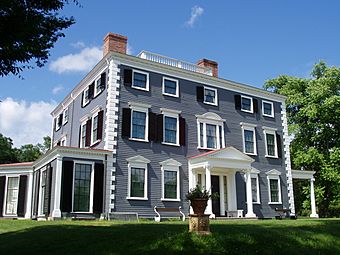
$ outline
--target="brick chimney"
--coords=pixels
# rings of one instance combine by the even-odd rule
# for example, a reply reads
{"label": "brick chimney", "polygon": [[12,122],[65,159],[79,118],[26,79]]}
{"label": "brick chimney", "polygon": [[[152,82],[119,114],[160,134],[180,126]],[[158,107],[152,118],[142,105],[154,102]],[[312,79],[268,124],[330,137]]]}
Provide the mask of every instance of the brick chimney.
{"label": "brick chimney", "polygon": [[105,36],[104,40],[103,55],[104,56],[110,52],[117,52],[121,53],[126,54],[127,44],[127,38],[128,37],[117,34],[114,34],[110,32]]}
{"label": "brick chimney", "polygon": [[199,66],[212,68],[212,74],[214,77],[218,77],[218,63],[214,61],[206,59],[202,59],[198,61],[197,64]]}

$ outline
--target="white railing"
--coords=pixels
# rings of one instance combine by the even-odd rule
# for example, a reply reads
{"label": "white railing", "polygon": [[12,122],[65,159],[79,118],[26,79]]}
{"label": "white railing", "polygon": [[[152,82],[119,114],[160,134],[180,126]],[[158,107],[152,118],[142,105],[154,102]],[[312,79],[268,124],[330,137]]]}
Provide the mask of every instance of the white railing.
{"label": "white railing", "polygon": [[171,66],[183,69],[190,71],[204,74],[212,76],[212,69],[208,67],[204,67],[183,61],[171,58],[157,54],[145,51],[141,51],[137,56],[137,57],[151,61]]}

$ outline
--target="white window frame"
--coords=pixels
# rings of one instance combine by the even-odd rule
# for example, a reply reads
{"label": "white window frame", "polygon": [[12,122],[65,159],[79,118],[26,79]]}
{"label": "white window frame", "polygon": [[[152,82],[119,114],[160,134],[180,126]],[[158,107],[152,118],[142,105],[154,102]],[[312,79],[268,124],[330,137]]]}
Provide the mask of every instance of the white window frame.
{"label": "white window frame", "polygon": [[94,136],[94,131],[93,133],[94,127],[94,120],[96,116],[97,118],[97,129],[96,131],[98,135],[98,128],[99,122],[98,115],[99,111],[97,111],[92,115],[91,122],[91,146],[95,144],[101,140],[97,138],[95,141],[93,140]]}
{"label": "white window frame", "polygon": [[66,135],[65,134],[60,140],[60,146],[68,146],[66,145],[67,139]]}
{"label": "white window frame", "polygon": [[[253,98],[248,96],[241,95],[241,111],[249,113],[254,113]],[[251,109],[250,110],[244,109],[242,107],[243,104],[242,103],[243,98],[246,99],[250,99],[251,101],[251,106],[250,104]]]}
{"label": "white window frame", "polygon": [[[264,100],[262,100],[262,115],[266,117],[269,117],[274,118],[274,106],[273,102],[268,101]],[[272,105],[271,106],[271,113],[270,115],[266,114],[265,115],[264,108],[264,103]]]}
{"label": "white window frame", "polygon": [[[216,106],[218,105],[218,100],[217,89],[215,88],[204,86],[203,93],[203,103],[206,104]],[[215,101],[214,103],[208,102],[205,101],[205,90],[211,90],[215,92],[215,96],[214,101]]]}
{"label": "white window frame", "polygon": [[9,216],[14,217],[12,216],[17,216],[17,207],[16,210],[16,214],[7,214],[7,202],[8,184],[8,179],[11,178],[18,178],[18,188],[17,205],[18,205],[19,200],[18,202],[20,187],[20,175],[6,175],[6,180],[4,196],[3,213],[4,216]]}
{"label": "white window frame", "polygon": [[[141,156],[138,155],[127,159],[128,163],[128,193],[126,199],[129,200],[148,200],[148,165],[150,162],[149,160]],[[144,197],[132,197],[131,194],[131,168],[140,168],[144,169]]]}
{"label": "white window frame", "polygon": [[[94,180],[94,162],[87,161],[83,161],[77,160],[78,161],[74,161],[73,167],[73,171],[72,190],[72,212],[75,213],[93,213],[93,206]],[[87,212],[80,212],[74,211],[74,190],[75,172],[76,171],[75,166],[77,164],[84,164],[91,165],[91,175],[90,192],[89,211]]]}
{"label": "white window frame", "polygon": [[[132,82],[131,87],[135,89],[146,91],[149,91],[149,73],[147,72],[145,72],[133,69],[132,72]],[[146,88],[142,88],[137,86],[134,86],[134,74],[137,73],[138,73],[146,75]]]}
{"label": "white window frame", "polygon": [[250,175],[251,179],[254,178],[256,179],[256,186],[257,194],[256,198],[257,196],[257,200],[255,203],[253,200],[253,204],[261,204],[260,196],[259,181],[259,175],[260,171],[256,169],[252,168],[251,171]]}
{"label": "white window frame", "polygon": [[56,118],[55,131],[58,131],[61,127],[61,126],[64,124],[60,125],[59,124],[60,113]]}
{"label": "white window frame", "polygon": [[83,145],[82,141],[83,137],[82,137],[84,124],[86,127],[87,121],[88,119],[84,120],[81,122],[81,128],[80,143],[80,148],[85,148],[87,147],[86,144],[86,135],[85,138],[84,147],[83,147],[82,143]]}
{"label": "white window frame", "polygon": [[88,93],[89,89],[89,85],[88,87],[84,89],[83,93],[82,104],[83,107],[87,105],[88,104],[90,100],[88,98],[87,101],[85,95],[87,90]]}
{"label": "white window frame", "polygon": [[[267,174],[268,190],[268,197],[269,201],[268,204],[282,204],[281,186],[280,176],[281,174],[280,172],[274,169],[266,173]],[[271,193],[270,184],[270,180],[278,180],[278,195],[279,201],[277,202],[272,202],[271,199]]]}
{"label": "white window frame", "polygon": [[[171,78],[167,77],[164,77],[163,75],[162,84],[162,94],[167,96],[176,97],[178,98],[179,96],[179,81],[176,79]],[[167,80],[171,81],[176,82],[176,94],[170,94],[165,92],[165,80]]]}
{"label": "white window frame", "polygon": [[101,76],[100,74],[99,78],[95,79],[94,90],[94,97],[98,96],[103,90],[104,89],[102,89],[98,91],[97,88],[97,82],[100,81],[101,81]]}
{"label": "white window frame", "polygon": [[[214,113],[209,112],[202,115],[196,115],[197,121],[197,127],[198,149],[213,150],[217,150],[223,148],[225,148],[225,140],[224,125],[225,119],[223,119],[218,115]],[[216,148],[207,148],[207,144],[206,127],[207,124],[214,125],[216,126],[216,138],[217,142],[216,144]],[[203,145],[201,144],[200,143],[200,124],[203,124]],[[218,127],[221,127],[222,133],[221,138],[222,136],[222,143],[221,145],[220,136],[220,128]]]}
{"label": "white window frame", "polygon": [[[67,124],[69,116],[69,114],[68,107],[64,109],[63,112],[63,116],[62,125],[63,125]],[[66,114],[67,111],[67,116]]]}
{"label": "white window frame", "polygon": [[[242,131],[243,147],[243,153],[244,153],[248,155],[256,156],[257,154],[257,149],[256,132],[256,124],[253,124],[241,122],[240,124],[241,126]],[[245,130],[252,131],[253,133],[254,149],[254,153],[252,153],[246,152],[245,140],[245,136],[244,134]]]}
{"label": "white window frame", "polygon": [[[162,144],[167,145],[176,146],[180,146],[179,141],[179,114],[181,114],[181,111],[173,110],[164,108],[160,108],[161,112],[163,115],[163,137]],[[176,143],[163,142],[165,141],[165,117],[177,118],[176,133]]]}
{"label": "white window frame", "polygon": [[[265,157],[270,158],[278,158],[278,154],[277,141],[276,133],[277,129],[275,128],[274,128],[263,126],[264,139],[265,143],[265,150],[266,152]],[[267,138],[267,134],[275,135],[274,136],[274,149],[275,155],[268,155],[268,151]]]}
{"label": "white window frame", "polygon": [[[172,159],[170,159],[160,162],[162,175],[162,190],[161,201],[177,201],[175,202],[181,201],[180,196],[180,171],[179,167],[183,165],[179,162],[171,158]],[[177,172],[177,197],[176,199],[166,198],[164,196],[165,191],[164,184],[165,186],[164,177],[164,171],[173,171]]]}
{"label": "white window frame", "polygon": [[[151,108],[151,105],[143,104],[141,103],[129,102],[129,106],[131,110],[130,129],[130,136],[129,140],[145,142],[149,142],[148,136],[149,122],[149,108]],[[133,125],[133,111],[142,112],[146,113],[145,124],[145,134],[144,139],[134,138],[132,137]]]}

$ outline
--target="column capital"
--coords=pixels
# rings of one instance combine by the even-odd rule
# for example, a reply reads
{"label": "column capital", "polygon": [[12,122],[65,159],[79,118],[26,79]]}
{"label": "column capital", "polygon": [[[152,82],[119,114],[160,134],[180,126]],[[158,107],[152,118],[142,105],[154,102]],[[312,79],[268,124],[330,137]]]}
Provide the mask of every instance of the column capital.
{"label": "column capital", "polygon": [[212,168],[212,166],[208,163],[204,165],[204,168],[207,170],[211,170]]}

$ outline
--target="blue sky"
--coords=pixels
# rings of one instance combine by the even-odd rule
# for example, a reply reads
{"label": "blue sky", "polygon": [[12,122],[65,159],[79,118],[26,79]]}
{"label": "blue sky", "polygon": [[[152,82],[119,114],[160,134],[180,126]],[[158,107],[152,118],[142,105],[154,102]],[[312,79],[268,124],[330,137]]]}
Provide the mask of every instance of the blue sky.
{"label": "blue sky", "polygon": [[[101,56],[102,40],[108,31],[128,36],[129,52],[134,55],[138,54],[142,49],[194,63],[199,59],[206,58],[219,62],[219,76],[228,79],[258,87],[262,87],[265,81],[283,74],[303,77],[307,77],[314,63],[322,59],[330,65],[340,65],[339,1],[275,1],[271,0],[263,1],[193,1],[189,0],[183,1],[81,1],[82,9],[71,4],[61,14],[74,16],[77,23],[65,31],[66,37],[59,40],[52,51],[48,62],[44,68],[23,71],[24,80],[11,76],[0,79],[0,100],[4,101],[0,106],[0,133],[12,137],[16,146],[26,143],[35,143],[40,141],[43,134],[49,135],[50,125],[49,112],[82,78]],[[35,132],[34,137],[30,132]],[[23,133],[19,137],[18,132]]]}

